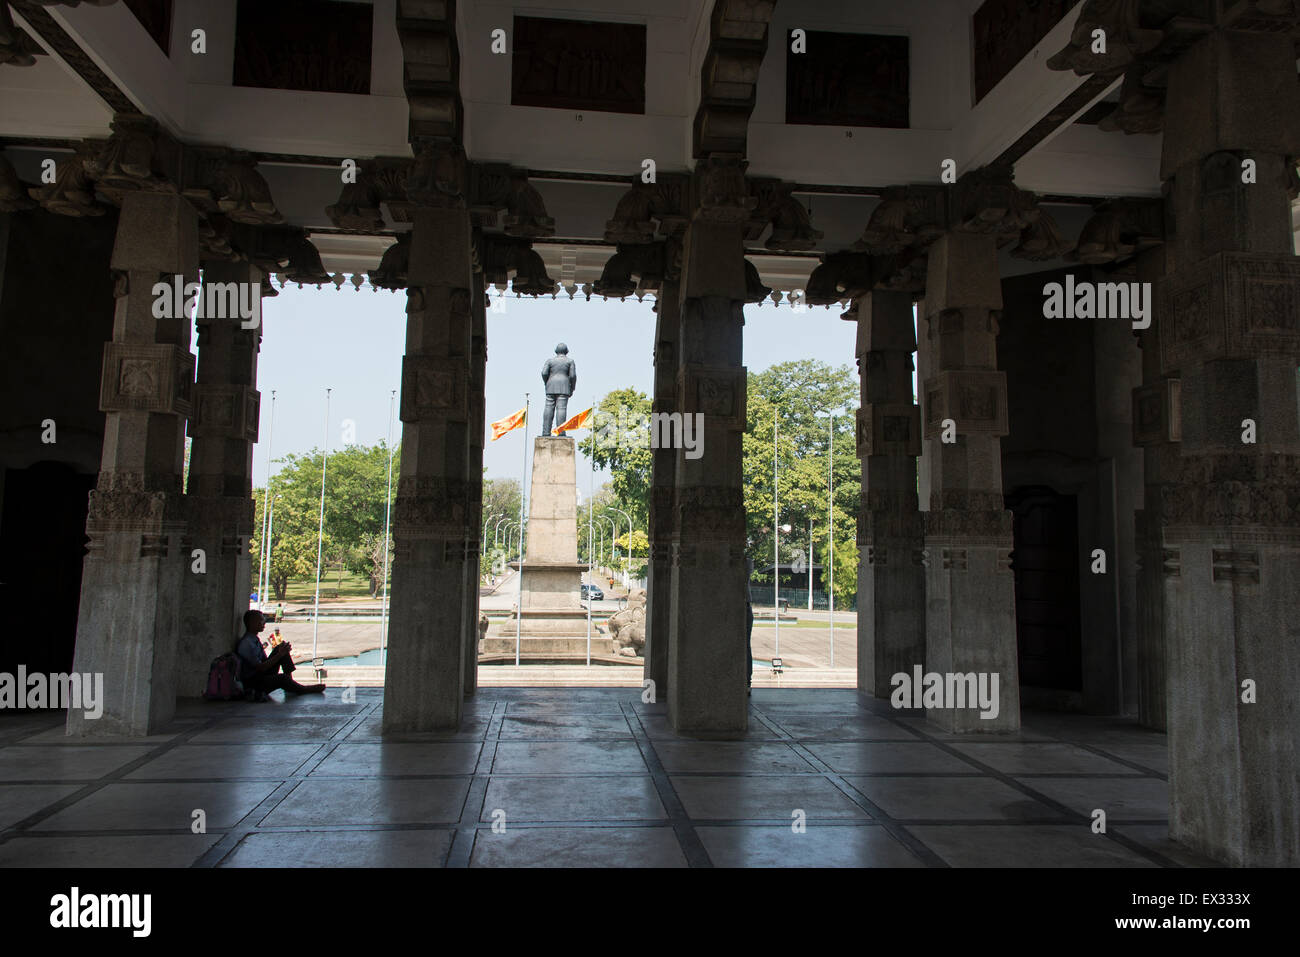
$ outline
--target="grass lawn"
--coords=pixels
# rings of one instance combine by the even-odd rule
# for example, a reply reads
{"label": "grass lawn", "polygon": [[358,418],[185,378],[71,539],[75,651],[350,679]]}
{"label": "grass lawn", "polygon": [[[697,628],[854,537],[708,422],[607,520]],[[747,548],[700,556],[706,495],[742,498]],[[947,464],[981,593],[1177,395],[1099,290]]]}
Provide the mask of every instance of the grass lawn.
{"label": "grass lawn", "polygon": [[[367,600],[371,598],[369,590],[369,581],[367,577],[345,573],[340,586],[337,572],[327,574],[323,573],[320,585],[320,593],[322,600]],[[314,601],[315,583],[313,578],[299,581],[290,581],[287,587],[284,602],[288,604],[297,604]],[[269,599],[274,602],[276,599],[272,588]],[[250,591],[255,589],[255,584]]]}

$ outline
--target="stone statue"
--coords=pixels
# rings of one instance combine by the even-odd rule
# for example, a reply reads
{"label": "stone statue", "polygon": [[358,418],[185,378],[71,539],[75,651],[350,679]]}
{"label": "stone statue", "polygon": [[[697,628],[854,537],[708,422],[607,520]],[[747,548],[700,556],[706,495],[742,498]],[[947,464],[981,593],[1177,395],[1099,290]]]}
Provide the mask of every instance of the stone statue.
{"label": "stone statue", "polygon": [[555,348],[555,356],[547,360],[543,367],[541,374],[545,387],[546,399],[543,417],[542,436],[551,436],[553,424],[557,416],[560,423],[567,421],[567,402],[575,390],[577,381],[576,366],[573,360],[568,357],[568,346],[560,342]]}

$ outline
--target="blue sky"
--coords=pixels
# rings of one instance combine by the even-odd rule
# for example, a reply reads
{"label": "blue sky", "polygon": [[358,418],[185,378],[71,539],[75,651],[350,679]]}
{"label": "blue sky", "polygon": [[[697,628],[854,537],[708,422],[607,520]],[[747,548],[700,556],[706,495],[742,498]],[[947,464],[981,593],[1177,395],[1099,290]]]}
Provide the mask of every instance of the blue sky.
{"label": "blue sky", "polygon": [[[266,484],[269,441],[274,458],[322,447],[326,441],[325,388],[331,388],[328,447],[339,448],[347,419],[353,422],[356,443],[371,445],[387,437],[391,392],[399,388],[405,333],[405,294],[380,291],[290,286],[263,303],[264,332],[257,377],[263,405],[260,439],[254,450],[254,485]],[[620,301],[512,298],[504,299],[504,312],[488,311],[487,421],[506,416],[524,406],[524,391],[532,393],[529,436],[540,434],[541,367],[559,341],[565,341],[578,368],[578,390],[570,401],[570,415],[586,408],[612,389],[634,387],[648,394],[652,391],[652,354],[655,319],[651,301]],[[841,309],[812,308],[801,314],[769,305],[745,307],[744,364],[758,372],[784,360],[810,358],[836,365],[853,365],[856,324],[839,319]],[[488,477],[521,477],[523,464],[522,429],[484,446]],[[589,486],[590,468],[581,454],[578,458],[578,483],[584,497]],[[393,442],[400,441],[401,424],[393,413]],[[275,416],[272,435],[271,392],[275,391]],[[598,472],[597,486],[609,476]]]}

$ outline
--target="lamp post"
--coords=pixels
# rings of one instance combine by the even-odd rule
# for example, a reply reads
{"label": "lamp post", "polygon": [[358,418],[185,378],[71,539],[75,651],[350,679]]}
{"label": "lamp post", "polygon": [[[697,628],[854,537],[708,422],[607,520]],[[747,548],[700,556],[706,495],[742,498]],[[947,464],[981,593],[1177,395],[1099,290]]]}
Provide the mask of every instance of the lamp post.
{"label": "lamp post", "polygon": [[612,567],[614,549],[615,551],[614,539],[617,535],[617,527],[614,521],[606,516],[599,516],[603,521],[608,522],[611,526],[611,534],[609,556],[609,567]]}
{"label": "lamp post", "polygon": [[[260,602],[259,608],[264,609],[267,603],[266,592],[269,588],[269,531],[271,495],[270,484],[272,462],[271,453],[276,395],[276,390],[272,390],[272,398],[267,443],[268,458],[262,533],[258,595]],[[266,585],[261,581],[265,577]]]}
{"label": "lamp post", "polygon": [[385,519],[383,582],[383,593],[381,617],[381,665],[386,664],[386,640],[388,620],[388,593],[389,547],[391,535],[392,473],[393,456],[392,437],[396,390],[390,390],[390,416],[387,439],[388,462],[387,467],[387,485]]}
{"label": "lamp post", "polygon": [[630,563],[633,552],[632,529],[632,524],[631,517],[624,511],[620,509],[611,507],[615,511],[622,515],[627,520],[628,528],[627,563],[623,573],[623,581],[625,590],[629,589],[630,573]]}
{"label": "lamp post", "polygon": [[485,519],[481,537],[481,556],[485,556],[486,552],[486,536],[487,526],[491,523],[493,519],[497,517],[498,513],[489,513],[488,517]]}
{"label": "lamp post", "polygon": [[499,542],[499,533],[503,522],[508,522],[512,517],[508,514],[501,516],[494,525],[494,548]]}
{"label": "lamp post", "polygon": [[321,565],[323,550],[323,528],[327,462],[328,458],[329,410],[331,389],[327,388],[326,393],[325,428],[325,443],[322,462],[322,486],[320,502],[318,533],[318,551],[316,567],[315,595],[313,617],[313,662],[317,656],[319,615],[319,600]]}
{"label": "lamp post", "polygon": [[833,457],[834,450],[833,427],[836,410],[815,413],[819,417],[826,417],[828,421],[828,558],[827,567],[829,572],[828,595],[828,602],[830,637],[830,667],[834,669],[834,598],[833,587],[834,583],[833,552]]}

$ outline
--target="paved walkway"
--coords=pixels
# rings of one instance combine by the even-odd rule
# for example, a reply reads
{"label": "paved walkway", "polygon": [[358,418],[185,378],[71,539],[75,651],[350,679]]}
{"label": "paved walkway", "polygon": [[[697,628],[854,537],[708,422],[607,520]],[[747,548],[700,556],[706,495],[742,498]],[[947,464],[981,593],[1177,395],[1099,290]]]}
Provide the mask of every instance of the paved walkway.
{"label": "paved walkway", "polygon": [[[939,734],[919,716],[843,690],[755,690],[744,740],[700,740],[672,734],[663,703],[643,704],[636,689],[490,688],[469,699],[461,731],[380,739],[382,691],[358,690],[356,704],[344,704],[337,693],[265,704],[182,702],[169,732],[146,739],[87,742],[64,736],[59,716],[11,713],[0,719],[0,866],[617,866],[1197,866],[1209,863],[1167,841],[1167,738],[1120,719],[1031,714],[1018,734],[979,737]],[[1091,832],[1092,809],[1107,811],[1106,834]],[[191,833],[196,810],[206,818],[206,834]]]}

